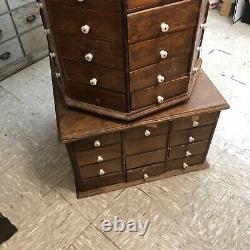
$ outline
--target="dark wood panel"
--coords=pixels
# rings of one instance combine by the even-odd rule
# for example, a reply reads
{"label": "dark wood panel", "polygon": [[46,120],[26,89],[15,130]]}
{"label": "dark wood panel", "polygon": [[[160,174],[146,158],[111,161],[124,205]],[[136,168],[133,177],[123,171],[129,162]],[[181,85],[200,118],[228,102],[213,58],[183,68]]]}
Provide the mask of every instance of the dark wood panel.
{"label": "dark wood panel", "polygon": [[169,150],[168,154],[168,158],[169,160],[181,158],[188,157],[205,153],[206,152],[209,145],[209,141],[207,139],[206,141],[202,141],[186,145],[183,145],[175,147],[171,147]]}
{"label": "dark wood panel", "polygon": [[161,149],[163,150],[159,150],[151,152],[145,153],[127,157],[126,160],[126,169],[129,169],[136,168],[148,165],[165,162],[166,154],[166,149]]}
{"label": "dark wood panel", "polygon": [[[199,1],[195,0],[187,0],[175,3],[142,11],[128,15],[128,38],[129,44],[132,44],[151,39],[156,37],[163,36],[169,33],[186,29],[195,26],[198,12]],[[163,32],[161,28],[164,23],[167,27],[167,32]]]}
{"label": "dark wood panel", "polygon": [[[129,53],[130,71],[134,70],[150,65],[161,62],[173,57],[178,57],[184,54],[190,53],[191,52],[193,36],[193,28],[187,30],[179,32],[174,33],[170,33],[166,36],[153,39],[133,45],[129,45]],[[160,52],[164,50],[168,53],[167,58],[161,58]]]}
{"label": "dark wood panel", "polygon": [[189,61],[190,57],[189,54],[185,54],[178,57],[176,57],[170,58],[165,61],[137,70],[130,72],[130,88],[131,92],[133,92],[147,87],[154,86],[159,84],[158,80],[158,76],[160,76],[164,77],[164,81],[162,83],[178,78],[183,76],[188,75],[188,71]]}
{"label": "dark wood panel", "polygon": [[189,78],[187,77],[183,77],[176,80],[171,81],[163,84],[134,92],[131,95],[131,104],[132,110],[134,110],[153,104],[155,104],[159,103],[158,97],[163,97],[165,101],[170,98],[174,97],[187,92],[188,90]]}

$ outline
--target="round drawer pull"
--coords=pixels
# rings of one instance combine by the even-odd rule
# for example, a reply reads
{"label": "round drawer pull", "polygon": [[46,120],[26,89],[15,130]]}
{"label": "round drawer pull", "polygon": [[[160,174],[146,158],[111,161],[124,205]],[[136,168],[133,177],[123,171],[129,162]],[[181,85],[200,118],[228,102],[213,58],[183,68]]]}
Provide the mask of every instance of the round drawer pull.
{"label": "round drawer pull", "polygon": [[192,154],[190,151],[186,151],[186,157],[190,157]]}
{"label": "round drawer pull", "polygon": [[164,50],[161,50],[160,53],[161,58],[164,59],[168,56],[168,52]]}
{"label": "round drawer pull", "polygon": [[56,56],[57,55],[53,52],[50,52],[49,55],[51,59],[55,58]]}
{"label": "round drawer pull", "polygon": [[85,59],[90,62],[93,60],[93,54],[89,53],[88,52],[85,56]]}
{"label": "round drawer pull", "polygon": [[194,67],[193,70],[193,72],[198,72],[199,70],[199,68],[198,67]]}
{"label": "round drawer pull", "polygon": [[199,122],[197,121],[193,121],[193,127],[198,127],[199,126]]}
{"label": "round drawer pull", "polygon": [[206,29],[207,27],[207,23],[203,23],[205,24],[201,24],[200,26],[202,29]]}
{"label": "round drawer pull", "polygon": [[147,137],[151,135],[151,134],[150,130],[145,130],[145,136]]}
{"label": "round drawer pull", "polygon": [[158,75],[157,78],[158,83],[163,83],[165,80],[164,76],[160,75]]}
{"label": "round drawer pull", "polygon": [[146,180],[150,177],[149,176],[148,174],[144,174],[144,180]]}
{"label": "round drawer pull", "polygon": [[97,159],[99,163],[102,162],[104,161],[102,160],[104,160],[102,156],[98,156],[98,158]]}
{"label": "round drawer pull", "polygon": [[160,96],[157,97],[157,101],[160,105],[161,104],[164,102],[164,97]]}
{"label": "round drawer pull", "polygon": [[1,53],[0,58],[2,60],[6,60],[10,58],[11,54],[11,52],[6,52],[2,54]]}
{"label": "round drawer pull", "polygon": [[97,84],[97,79],[96,78],[92,78],[90,81],[90,83],[92,86],[96,86]]}
{"label": "round drawer pull", "polygon": [[79,2],[83,2],[85,0],[76,0]]}
{"label": "round drawer pull", "polygon": [[191,135],[189,138],[189,142],[191,143],[195,141],[195,140]]}
{"label": "round drawer pull", "polygon": [[50,29],[44,29],[44,33],[46,36],[50,34]]}
{"label": "round drawer pull", "polygon": [[35,21],[36,19],[36,15],[32,14],[34,15],[31,15],[27,17],[26,16],[26,21],[27,23],[31,23]]}
{"label": "round drawer pull", "polygon": [[101,144],[99,140],[96,140],[94,143],[94,145],[96,148],[101,146]]}
{"label": "round drawer pull", "polygon": [[81,29],[82,33],[87,34],[89,33],[90,29],[91,28],[87,25],[85,25],[81,27]]}
{"label": "round drawer pull", "polygon": [[100,169],[99,174],[101,176],[103,176],[105,173],[104,169]]}
{"label": "round drawer pull", "polygon": [[62,75],[58,72],[55,73],[56,78],[60,78],[61,76]]}
{"label": "round drawer pull", "polygon": [[185,161],[182,166],[184,168],[182,169],[187,169],[189,166]]}
{"label": "round drawer pull", "polygon": [[197,51],[201,52],[202,51],[202,47],[197,47]]}
{"label": "round drawer pull", "polygon": [[43,9],[43,4],[38,2],[37,3],[37,8],[40,9],[38,10]]}
{"label": "round drawer pull", "polygon": [[161,31],[164,33],[168,31],[169,29],[169,25],[165,23],[162,23],[161,26]]}

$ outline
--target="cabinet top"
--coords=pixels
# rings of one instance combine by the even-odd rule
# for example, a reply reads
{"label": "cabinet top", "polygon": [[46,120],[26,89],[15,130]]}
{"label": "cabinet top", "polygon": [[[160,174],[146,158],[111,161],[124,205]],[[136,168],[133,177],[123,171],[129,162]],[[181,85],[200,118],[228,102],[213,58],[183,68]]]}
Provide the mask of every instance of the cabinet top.
{"label": "cabinet top", "polygon": [[66,106],[54,85],[54,91],[56,115],[58,130],[58,136],[60,141],[65,143],[74,141],[101,134],[118,131],[140,126],[147,125],[158,122],[170,121],[175,119],[192,115],[197,115],[204,113],[224,110],[229,108],[229,104],[225,100],[205,73],[202,70],[199,74],[192,93],[190,100],[184,103],[137,120],[132,122],[124,122],[94,115],[86,112],[71,109]]}

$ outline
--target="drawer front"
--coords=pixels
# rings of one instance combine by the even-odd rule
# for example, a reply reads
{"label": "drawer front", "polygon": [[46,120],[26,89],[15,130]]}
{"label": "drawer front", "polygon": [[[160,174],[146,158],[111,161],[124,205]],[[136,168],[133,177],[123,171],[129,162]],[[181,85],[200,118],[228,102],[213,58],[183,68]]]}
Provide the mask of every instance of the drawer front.
{"label": "drawer front", "polygon": [[101,66],[87,64],[85,63],[80,63],[68,60],[64,60],[63,64],[64,64],[65,75],[67,79],[72,80],[72,81],[84,84],[91,86],[95,86],[97,88],[102,88],[115,91],[124,93],[125,89],[124,72],[119,70],[109,68]]}
{"label": "drawer front", "polygon": [[173,121],[173,130],[175,131],[179,130],[186,129],[203,126],[205,125],[212,124],[216,122],[218,118],[218,113],[206,113],[208,114],[203,114],[189,117],[177,119]]}
{"label": "drawer front", "polygon": [[21,46],[19,42],[18,38],[15,38],[1,44],[0,49],[0,68],[1,68],[8,65],[9,64],[16,61],[24,56],[22,50]]}
{"label": "drawer front", "polygon": [[149,166],[142,168],[130,170],[127,171],[127,180],[128,182],[140,180],[143,180],[147,181],[150,177],[156,176],[164,173],[165,165],[164,163],[159,163],[161,164],[157,164]]}
{"label": "drawer front", "polygon": [[[101,12],[94,10],[88,10],[79,8],[71,7],[62,4],[60,5],[54,5],[51,7],[53,14],[53,25],[54,29],[58,32],[74,35],[90,39],[102,40],[107,41],[113,41],[121,43],[122,41],[122,21],[121,14],[117,13],[111,13],[105,11]],[[86,25],[89,27],[89,31],[86,32],[86,34],[82,32],[82,27]]]}
{"label": "drawer front", "polygon": [[133,155],[142,153],[147,152],[154,151],[160,149],[166,148],[167,139],[167,135],[166,134],[162,134],[162,135],[145,138],[132,141],[133,140],[124,142],[125,154],[128,155]]}
{"label": "drawer front", "polygon": [[12,12],[12,16],[16,26],[18,33],[20,34],[36,27],[42,24],[41,17],[35,2],[20,8],[13,11]]}
{"label": "drawer front", "polygon": [[175,147],[171,147],[169,150],[168,155],[168,159],[170,160],[175,159],[188,157],[205,153],[206,152],[209,145],[209,141],[207,139],[206,141],[202,141],[194,143],[187,145],[183,145]]}
{"label": "drawer front", "polygon": [[159,163],[163,163],[165,162],[166,154],[166,149],[161,149],[163,150],[159,150],[151,152],[141,154],[130,156],[126,158],[126,169],[131,169],[140,167],[153,164]]}
{"label": "drawer front", "polygon": [[79,167],[92,164],[102,163],[102,162],[114,159],[116,159],[121,157],[121,145],[117,144],[115,145],[107,146],[103,148],[99,148],[87,151],[79,152],[76,153],[76,157],[77,163]]}
{"label": "drawer front", "polygon": [[8,14],[1,15],[0,18],[0,43],[1,43],[7,40],[16,36],[16,32],[11,18],[10,14],[6,13]]}
{"label": "drawer front", "polygon": [[116,160],[107,161],[102,163],[90,165],[79,168],[81,178],[84,179],[90,178],[93,177],[102,176],[118,172],[122,172],[123,171],[122,160],[120,159],[114,159]]}
{"label": "drawer front", "polygon": [[119,144],[121,143],[121,140],[120,133],[111,133],[103,135],[102,135],[86,139],[73,143],[73,145],[75,152],[79,152],[83,151],[90,150],[97,148],[101,148],[108,145]]}
{"label": "drawer front", "polygon": [[[169,33],[186,29],[195,26],[197,18],[199,2],[198,0],[186,0],[183,1],[143,11],[131,14],[128,15],[128,36],[129,44],[133,44],[160,36],[164,36]],[[164,24],[168,30],[163,32],[162,28]]]}
{"label": "drawer front", "polygon": [[6,0],[1,0],[0,9],[0,14],[6,13],[8,10],[7,3],[6,5]]}
{"label": "drawer front", "polygon": [[[190,166],[201,164],[203,163],[205,156],[206,155],[202,154],[200,155],[192,156],[188,158],[183,158],[175,160],[171,160],[167,161],[166,166],[166,171],[177,170],[181,169],[188,169],[189,165]],[[185,168],[184,167],[185,162],[188,165],[185,165]]]}
{"label": "drawer front", "polygon": [[85,180],[82,180],[82,183],[83,191],[104,187],[111,185],[112,185],[123,182],[124,181],[124,177],[123,173],[114,173],[116,174],[112,174],[104,176],[96,177]]}
{"label": "drawer front", "polygon": [[[181,32],[171,33],[163,37],[153,39],[133,45],[129,46],[129,50],[130,70],[134,70],[150,65],[161,62],[173,57],[177,57],[184,54],[188,54],[191,52],[193,36],[193,28]],[[164,52],[166,57],[163,56]],[[167,52],[167,57],[166,55]]]}
{"label": "drawer front", "polygon": [[103,89],[99,89],[72,82],[67,81],[66,83],[66,87],[71,98],[91,104],[98,106],[103,106],[101,107],[110,108],[119,111],[126,112],[126,100],[125,95],[109,91]]}
{"label": "drawer front", "polygon": [[171,132],[169,136],[169,146],[176,146],[184,144],[190,144],[188,143],[196,142],[204,140],[209,140],[212,134],[215,125],[207,125],[209,126],[204,126],[202,127],[184,130],[177,131],[175,132]]}
{"label": "drawer front", "polygon": [[46,37],[43,32],[43,27],[41,26],[38,27],[20,36],[21,41],[26,55],[29,55],[40,50],[47,50],[47,48],[48,46]]}
{"label": "drawer front", "polygon": [[133,92],[147,87],[159,85],[159,83],[163,83],[183,76],[188,75],[189,58],[190,58],[189,54],[185,54],[180,57],[177,57],[171,58],[163,62],[156,64],[137,70],[130,72],[130,90]]}
{"label": "drawer front", "polygon": [[[131,94],[131,102],[132,110],[134,110],[153,104],[157,104],[172,97],[183,94],[183,93],[187,92],[188,88],[189,78],[187,77],[183,77],[176,80],[171,81],[163,84],[158,85],[158,86],[145,89],[138,91],[135,92]],[[161,102],[159,98],[162,98],[163,96],[163,100]]]}
{"label": "drawer front", "polygon": [[[100,65],[113,68],[122,69],[124,68],[123,51],[120,45],[108,43],[106,42],[89,40],[84,38],[78,37],[72,37],[67,35],[57,34],[56,39],[59,44],[59,49],[61,56],[65,58],[65,59],[69,59],[87,63],[91,65]],[[91,54],[92,58],[87,57]]]}
{"label": "drawer front", "polygon": [[35,2],[35,0],[7,0],[9,7],[11,10],[25,5],[32,2]]}

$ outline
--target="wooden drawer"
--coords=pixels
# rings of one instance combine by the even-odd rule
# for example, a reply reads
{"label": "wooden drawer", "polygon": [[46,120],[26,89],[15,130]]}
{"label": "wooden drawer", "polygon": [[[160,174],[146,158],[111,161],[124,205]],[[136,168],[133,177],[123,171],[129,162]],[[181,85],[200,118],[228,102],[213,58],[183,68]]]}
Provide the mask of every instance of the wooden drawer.
{"label": "wooden drawer", "polygon": [[170,160],[175,159],[188,157],[205,153],[206,152],[209,145],[209,141],[207,139],[206,141],[202,141],[186,145],[184,145],[173,147],[170,148],[168,154],[168,159]]}
{"label": "wooden drawer", "polygon": [[16,26],[18,33],[20,34],[36,27],[42,24],[41,17],[35,2],[33,2],[33,3],[12,11],[12,16]]}
{"label": "wooden drawer", "polygon": [[126,112],[126,102],[125,95],[120,94],[115,92],[108,91],[103,89],[99,89],[95,88],[92,85],[91,87],[76,83],[72,82],[66,81],[66,87],[71,98],[74,99],[99,106],[105,107],[124,112]]}
{"label": "wooden drawer", "polygon": [[[82,37],[73,37],[73,36],[57,34],[56,39],[59,45],[59,50],[62,57],[76,61],[84,62],[88,64],[95,65],[100,65],[113,68],[122,69],[124,68],[123,51],[121,45],[108,43],[106,42],[89,40]],[[93,56],[92,60],[90,61],[87,60],[86,57],[89,53]]]}
{"label": "wooden drawer", "polygon": [[25,5],[32,2],[35,2],[35,0],[7,0],[9,7],[11,10]]}
{"label": "wooden drawer", "polygon": [[[108,145],[119,144],[121,143],[121,139],[119,131],[115,133],[111,133],[103,135],[93,137],[83,140],[73,143],[74,148],[75,152],[79,152],[83,151],[90,150],[97,148],[101,148]],[[94,124],[93,125],[94,127]]]}
{"label": "wooden drawer", "polygon": [[[191,52],[193,36],[193,28],[181,32],[171,33],[165,36],[153,39],[133,45],[129,45],[129,49],[130,71],[134,70],[150,65],[161,62],[173,57],[177,57],[181,56],[181,60],[183,60],[182,55],[187,54]],[[161,54],[162,50],[163,51],[167,52],[167,57],[162,59]]]}
{"label": "wooden drawer", "polygon": [[169,138],[169,146],[175,146],[184,144],[188,144],[194,142],[196,142],[204,140],[209,140],[213,132],[214,128],[215,125],[207,125],[209,126],[204,126],[196,128],[184,130],[173,132],[170,133]]}
{"label": "wooden drawer", "polygon": [[166,158],[166,149],[163,149],[159,150],[141,154],[130,156],[126,158],[126,169],[129,169],[136,168],[148,165],[159,163],[164,163]]}
{"label": "wooden drawer", "polygon": [[185,162],[188,166],[186,166],[187,169],[188,167],[189,166],[198,165],[198,164],[202,164],[205,158],[205,155],[203,154],[199,155],[197,155],[186,158],[177,159],[175,160],[171,160],[167,161],[166,166],[166,171],[176,170],[183,169],[183,165]]}
{"label": "wooden drawer", "polygon": [[184,118],[177,119],[173,121],[173,129],[174,131],[191,128],[196,127],[198,127],[210,124],[216,123],[216,122],[218,118],[218,114],[217,112],[215,113],[209,113],[193,116],[188,117]]}
{"label": "wooden drawer", "polygon": [[16,32],[11,18],[10,14],[6,13],[8,14],[1,15],[0,18],[0,43],[1,43],[7,40],[16,36]]}
{"label": "wooden drawer", "polygon": [[0,9],[0,15],[7,12],[8,10],[7,4],[5,0],[1,0]]}
{"label": "wooden drawer", "polygon": [[14,38],[1,44],[0,49],[0,68],[4,67],[11,63],[20,59],[23,57],[23,54],[21,46],[19,42],[18,38]]}
{"label": "wooden drawer", "polygon": [[185,75],[188,75],[188,71],[189,61],[190,57],[189,54],[185,54],[180,57],[174,57],[160,63],[149,66],[146,67],[141,69],[130,72],[130,88],[131,92],[139,90],[148,87],[152,86],[159,85],[159,81],[158,77],[160,77],[164,79],[162,83],[181,77]]}
{"label": "wooden drawer", "polygon": [[159,175],[164,173],[165,165],[164,163],[160,163],[160,164],[151,165],[143,168],[141,168],[130,170],[127,171],[127,181],[129,182],[139,180],[143,180],[144,178],[145,182],[148,178],[158,175]]}
{"label": "wooden drawer", "polygon": [[[156,37],[163,36],[169,33],[186,29],[195,26],[197,18],[198,11],[199,1],[195,0],[186,0],[179,2],[175,3],[142,11],[128,15],[128,38],[129,44],[132,44],[151,39]],[[161,25],[166,24],[169,28],[167,32],[161,30]]]}
{"label": "wooden drawer", "polygon": [[[125,82],[124,77],[125,75],[123,71],[118,70],[105,67],[102,66],[92,65],[84,63],[80,63],[68,60],[64,60],[64,69],[66,78],[75,82],[81,83],[84,84],[98,88],[102,88],[114,91],[121,92],[125,92]],[[91,80],[95,80],[96,79],[97,80],[96,85],[92,85],[96,83],[92,83],[91,85]]]}
{"label": "wooden drawer", "polygon": [[84,179],[85,179],[98,176],[103,176],[105,175],[123,171],[122,159],[120,158],[121,159],[117,159],[109,161],[108,161],[101,163],[90,165],[79,168],[81,178]]}
{"label": "wooden drawer", "polygon": [[114,144],[116,145],[107,146],[103,148],[98,148],[91,150],[87,151],[79,152],[76,153],[76,157],[77,163],[79,167],[92,164],[101,163],[105,161],[106,161],[119,158],[121,157],[121,145],[119,144]]}
{"label": "wooden drawer", "polygon": [[135,140],[124,141],[124,146],[125,154],[128,155],[133,155],[142,153],[147,152],[154,151],[160,149],[166,148],[167,139],[167,135],[166,134],[162,134],[162,135],[155,136],[141,139]]}
{"label": "wooden drawer", "polygon": [[[102,12],[95,10],[90,10],[79,8],[71,7],[66,5],[60,4],[62,5],[51,5],[51,9],[53,13],[53,25],[55,31],[78,36],[90,39],[92,39],[117,42],[122,43],[122,18],[121,14],[117,13],[112,13],[104,11]],[[87,24],[90,29],[88,33],[86,34],[81,31],[82,26],[86,26]]]}
{"label": "wooden drawer", "polygon": [[145,89],[134,92],[131,95],[131,104],[132,110],[134,110],[153,104],[161,103],[158,99],[162,97],[166,100],[172,97],[174,97],[182,94],[188,91],[189,79],[188,77],[183,77],[176,80],[171,81],[160,85]]}

